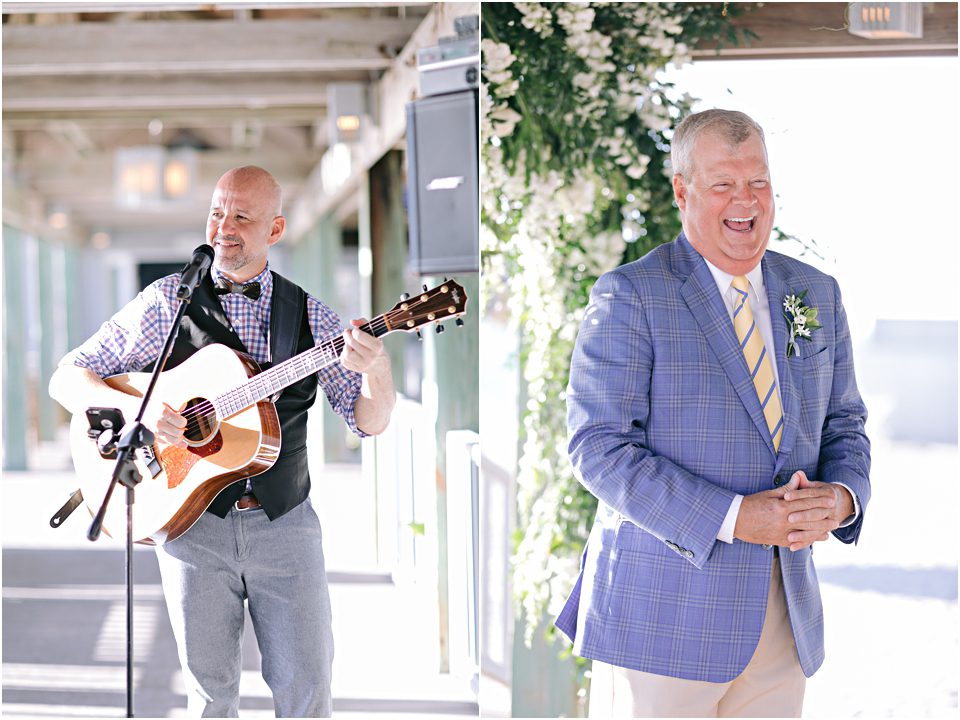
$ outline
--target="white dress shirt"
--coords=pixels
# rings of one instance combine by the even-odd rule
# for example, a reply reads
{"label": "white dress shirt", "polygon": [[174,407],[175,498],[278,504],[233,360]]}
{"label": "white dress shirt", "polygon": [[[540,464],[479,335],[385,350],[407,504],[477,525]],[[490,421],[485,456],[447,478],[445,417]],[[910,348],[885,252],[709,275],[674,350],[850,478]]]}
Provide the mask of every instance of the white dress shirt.
{"label": "white dress shirt", "polygon": [[[750,306],[756,326],[767,349],[768,358],[776,358],[771,315],[763,280],[762,268],[760,264],[745,275],[749,282],[748,297]],[[731,284],[734,276],[721,270],[704,259],[716,283],[729,315],[732,326],[734,309],[739,302],[739,295]],[[717,539],[729,544],[733,543],[735,526],[741,504],[744,496],[738,494],[733,500],[717,535]],[[855,494],[850,488],[842,483],[835,483],[848,489],[853,500],[854,514],[839,526],[845,527],[855,522],[861,511]],[[778,368],[775,360],[771,363],[776,385],[776,393],[780,393]]]}

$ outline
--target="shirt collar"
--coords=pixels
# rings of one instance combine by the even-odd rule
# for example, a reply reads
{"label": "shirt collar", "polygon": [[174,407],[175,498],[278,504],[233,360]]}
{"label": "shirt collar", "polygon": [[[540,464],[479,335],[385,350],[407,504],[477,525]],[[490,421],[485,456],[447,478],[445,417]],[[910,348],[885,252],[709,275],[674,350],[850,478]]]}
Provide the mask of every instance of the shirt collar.
{"label": "shirt collar", "polygon": [[[705,258],[703,258],[717,285],[721,297],[726,297],[731,285],[734,276],[720,269],[711,263]],[[765,293],[762,268],[762,263],[758,263],[753,269],[745,274],[757,298],[765,297]]]}
{"label": "shirt collar", "polygon": [[[261,287],[261,292],[260,301],[269,296],[272,290],[272,274],[270,271],[269,262],[261,273],[245,282],[259,282]],[[214,283],[222,279],[227,279],[216,267],[211,267],[211,278]]]}

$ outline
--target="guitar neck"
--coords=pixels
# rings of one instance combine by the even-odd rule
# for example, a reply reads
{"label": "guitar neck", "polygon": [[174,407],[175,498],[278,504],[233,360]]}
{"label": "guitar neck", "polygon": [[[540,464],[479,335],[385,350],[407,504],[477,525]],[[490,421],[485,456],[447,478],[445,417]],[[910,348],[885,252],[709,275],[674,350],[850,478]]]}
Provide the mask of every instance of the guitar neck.
{"label": "guitar neck", "polygon": [[[212,401],[217,415],[222,420],[272,396],[285,388],[338,361],[345,345],[341,334],[334,338],[324,341],[312,348],[252,377],[248,381],[217,397]],[[359,328],[375,337],[380,337],[392,331],[384,315],[380,315]]]}

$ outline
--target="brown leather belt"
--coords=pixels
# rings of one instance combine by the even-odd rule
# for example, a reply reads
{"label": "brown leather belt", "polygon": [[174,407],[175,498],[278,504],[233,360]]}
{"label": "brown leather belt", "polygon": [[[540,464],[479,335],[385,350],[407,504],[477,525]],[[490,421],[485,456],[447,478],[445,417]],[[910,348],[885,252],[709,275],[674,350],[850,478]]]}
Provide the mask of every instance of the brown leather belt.
{"label": "brown leather belt", "polygon": [[251,493],[242,495],[236,502],[234,507],[238,510],[246,510],[260,508],[262,503]]}

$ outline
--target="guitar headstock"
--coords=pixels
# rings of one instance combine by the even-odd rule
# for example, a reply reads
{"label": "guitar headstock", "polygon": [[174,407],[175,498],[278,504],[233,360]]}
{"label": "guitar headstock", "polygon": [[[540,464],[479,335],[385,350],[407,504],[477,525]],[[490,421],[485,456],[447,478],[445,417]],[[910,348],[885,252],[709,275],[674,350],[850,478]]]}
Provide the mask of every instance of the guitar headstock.
{"label": "guitar headstock", "polygon": [[432,323],[437,323],[437,333],[443,332],[442,321],[457,318],[457,324],[462,325],[461,315],[465,313],[467,298],[464,288],[453,280],[446,280],[429,291],[424,284],[422,292],[412,296],[405,293],[391,311],[384,314],[391,330],[412,332]]}

